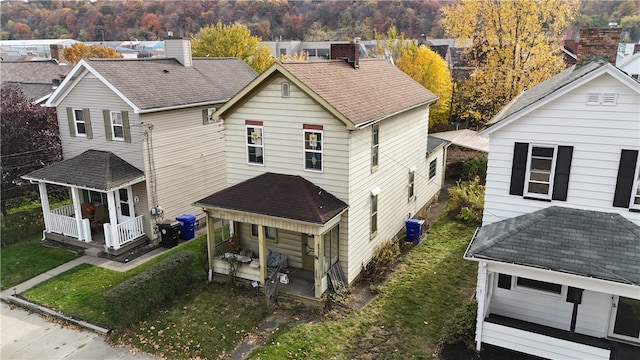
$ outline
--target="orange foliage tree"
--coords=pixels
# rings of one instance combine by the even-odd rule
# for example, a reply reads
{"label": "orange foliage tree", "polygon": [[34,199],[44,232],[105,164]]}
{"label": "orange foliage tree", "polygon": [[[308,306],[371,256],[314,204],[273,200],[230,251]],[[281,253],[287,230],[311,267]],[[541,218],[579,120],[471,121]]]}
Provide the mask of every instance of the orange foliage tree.
{"label": "orange foliage tree", "polygon": [[120,58],[121,56],[118,52],[113,49],[106,47],[98,45],[93,45],[89,46],[82,43],[77,43],[64,49],[64,57],[66,61],[73,65],[77,64],[82,58]]}

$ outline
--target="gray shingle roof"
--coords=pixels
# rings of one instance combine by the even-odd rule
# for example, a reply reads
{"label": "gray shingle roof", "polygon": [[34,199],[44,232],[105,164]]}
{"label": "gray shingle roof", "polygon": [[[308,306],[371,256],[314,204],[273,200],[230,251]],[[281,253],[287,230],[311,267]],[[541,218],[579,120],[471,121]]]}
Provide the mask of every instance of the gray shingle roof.
{"label": "gray shingle roof", "polygon": [[199,206],[220,208],[307,222],[317,224],[324,224],[346,209],[347,205],[333,195],[305,179],[299,176],[271,173],[265,173],[217,192],[195,203]]}
{"label": "gray shingle roof", "polygon": [[471,149],[489,153],[489,137],[478,135],[478,132],[468,129],[462,129],[458,130],[454,130],[434,133],[428,135],[451,142],[452,144]]}
{"label": "gray shingle roof", "polygon": [[437,149],[438,147],[443,146],[449,143],[449,141],[435,137],[431,135],[428,135],[427,140],[427,152],[430,153]]}
{"label": "gray shingle roof", "polygon": [[91,59],[86,62],[141,110],[146,110],[201,103],[208,103],[225,102],[256,77],[257,73],[240,59],[236,58],[193,58],[193,66],[185,67],[174,58],[153,58],[149,59]]}
{"label": "gray shingle roof", "polygon": [[472,240],[467,253],[468,257],[511,263],[625,283],[640,285],[640,227],[618,214],[552,206],[542,210],[483,226]]}
{"label": "gray shingle roof", "polygon": [[61,80],[71,71],[72,67],[65,64],[59,64],[53,61],[28,61],[6,62],[0,62],[0,78],[3,84],[13,84],[19,87],[23,92],[26,99],[31,100],[39,99],[54,92],[53,85],[53,79]]}
{"label": "gray shingle roof", "polygon": [[435,95],[400,70],[383,59],[360,59],[359,68],[355,69],[342,60],[303,62],[292,62],[282,63],[283,67],[299,80],[326,101],[355,125],[360,125],[375,121],[412,108],[424,104],[437,100]]}
{"label": "gray shingle roof", "polygon": [[35,171],[23,176],[24,179],[42,181],[46,183],[54,183],[105,191],[109,191],[137,180],[141,181],[144,180],[144,173],[140,170],[109,151],[89,150],[81,154],[74,157]]}
{"label": "gray shingle roof", "polygon": [[493,125],[510,116],[520,111],[560,89],[607,64],[606,61],[598,60],[586,64],[580,67],[572,66],[550,78],[527,90],[516,97],[499,112],[494,118],[489,121],[488,125]]}

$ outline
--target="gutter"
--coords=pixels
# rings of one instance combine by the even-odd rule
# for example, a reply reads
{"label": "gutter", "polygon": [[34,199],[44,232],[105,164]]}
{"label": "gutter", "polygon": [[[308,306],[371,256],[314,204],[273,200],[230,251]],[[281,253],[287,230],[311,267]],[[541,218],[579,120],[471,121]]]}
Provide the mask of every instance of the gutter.
{"label": "gutter", "polygon": [[471,245],[476,237],[480,227],[477,227],[475,230],[471,240],[470,241],[467,247],[463,256],[463,259],[473,261],[478,261],[480,260],[468,256]]}
{"label": "gutter", "polygon": [[227,98],[227,99],[220,100],[213,102],[210,101],[206,102],[194,103],[179,105],[165,107],[159,108],[146,109],[134,110],[134,113],[143,114],[157,112],[173,110],[188,108],[192,107],[196,107],[208,105],[212,105],[224,103],[228,102],[231,99]]}
{"label": "gutter", "polygon": [[387,115],[379,117],[363,123],[361,123],[355,126],[356,129],[361,129],[366,127],[370,125],[381,121],[399,114],[419,107],[422,106],[430,104],[438,100],[438,98],[435,98],[435,99],[427,101],[417,104],[414,106],[406,108],[403,109]]}

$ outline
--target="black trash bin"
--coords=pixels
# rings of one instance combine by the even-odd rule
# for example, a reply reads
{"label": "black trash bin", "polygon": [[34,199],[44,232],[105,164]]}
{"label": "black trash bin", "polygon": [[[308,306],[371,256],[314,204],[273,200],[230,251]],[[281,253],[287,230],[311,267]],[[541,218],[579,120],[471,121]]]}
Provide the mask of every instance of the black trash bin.
{"label": "black trash bin", "polygon": [[172,248],[178,245],[178,239],[180,226],[180,222],[174,221],[166,221],[157,224],[158,227],[161,234],[162,247],[167,248]]}
{"label": "black trash bin", "polygon": [[189,214],[184,214],[175,218],[181,223],[180,230],[181,238],[184,240],[189,240],[195,238],[195,232],[196,216]]}

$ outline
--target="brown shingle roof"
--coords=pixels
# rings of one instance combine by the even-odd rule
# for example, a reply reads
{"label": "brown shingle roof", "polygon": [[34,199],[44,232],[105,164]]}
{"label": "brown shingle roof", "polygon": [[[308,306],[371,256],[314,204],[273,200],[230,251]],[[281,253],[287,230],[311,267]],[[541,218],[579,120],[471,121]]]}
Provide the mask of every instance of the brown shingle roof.
{"label": "brown shingle roof", "polygon": [[360,59],[359,68],[355,69],[342,60],[280,63],[282,67],[303,83],[348,119],[355,125],[361,125],[384,118],[403,111],[437,100],[435,95],[393,65],[382,59]]}
{"label": "brown shingle roof", "polygon": [[268,172],[217,192],[195,203],[196,206],[220,208],[307,222],[317,224],[324,224],[346,209],[348,205],[328,192],[299,176],[272,173]]}
{"label": "brown shingle roof", "polygon": [[213,58],[193,59],[192,67],[185,67],[172,58],[150,59],[94,59],[86,60],[87,64],[94,69],[135,105],[141,110],[145,110],[201,103],[225,102],[257,76],[256,72],[238,58]]}

